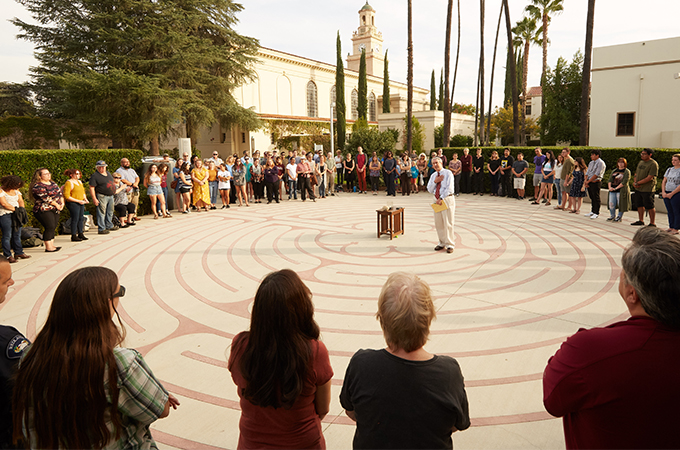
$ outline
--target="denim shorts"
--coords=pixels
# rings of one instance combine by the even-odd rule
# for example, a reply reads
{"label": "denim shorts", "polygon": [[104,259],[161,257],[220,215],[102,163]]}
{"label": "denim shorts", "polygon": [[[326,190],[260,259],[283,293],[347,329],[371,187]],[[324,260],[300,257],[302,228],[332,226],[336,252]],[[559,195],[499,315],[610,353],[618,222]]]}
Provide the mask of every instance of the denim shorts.
{"label": "denim shorts", "polygon": [[163,193],[161,187],[157,185],[149,185],[149,186],[147,189],[147,195],[151,196],[152,195],[162,195]]}

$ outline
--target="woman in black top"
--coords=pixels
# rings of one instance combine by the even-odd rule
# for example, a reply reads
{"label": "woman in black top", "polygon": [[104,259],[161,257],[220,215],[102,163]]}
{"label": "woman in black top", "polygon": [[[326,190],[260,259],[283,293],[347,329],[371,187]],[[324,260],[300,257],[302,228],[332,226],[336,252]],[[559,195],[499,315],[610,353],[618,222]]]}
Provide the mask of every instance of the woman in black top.
{"label": "woman in black top", "polygon": [[356,165],[350,153],[347,153],[346,158],[343,162],[344,173],[345,183],[346,181],[347,192],[352,192],[354,188],[354,183],[356,180]]}
{"label": "woman in black top", "polygon": [[500,166],[501,162],[497,151],[493,151],[490,159],[487,165],[490,177],[491,185],[491,196],[498,196],[498,190],[500,178]]}
{"label": "woman in black top", "polygon": [[385,159],[383,164],[385,176],[385,182],[387,190],[387,196],[396,196],[396,187],[395,183],[396,177],[396,162],[391,151],[388,151]]}

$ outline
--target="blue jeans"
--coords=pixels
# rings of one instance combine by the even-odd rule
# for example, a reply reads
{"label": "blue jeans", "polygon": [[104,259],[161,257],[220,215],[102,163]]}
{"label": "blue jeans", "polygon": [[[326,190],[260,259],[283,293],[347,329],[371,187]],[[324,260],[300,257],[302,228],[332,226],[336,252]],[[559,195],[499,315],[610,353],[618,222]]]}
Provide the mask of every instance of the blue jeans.
{"label": "blue jeans", "polygon": [[113,196],[108,196],[100,194],[96,194],[99,204],[97,208],[97,217],[98,231],[102,231],[113,228],[112,217],[113,219],[114,204],[114,200]]}
{"label": "blue jeans", "polygon": [[557,197],[558,202],[558,206],[561,206],[562,202],[562,192],[561,183],[560,185],[561,180],[556,178],[555,178],[553,182],[555,189],[555,190]]}
{"label": "blue jeans", "polygon": [[670,199],[666,198],[663,199],[666,207],[668,216],[669,224],[669,228],[673,229],[678,230],[680,229],[680,194],[675,194]]}
{"label": "blue jeans", "polygon": [[83,233],[84,219],[84,205],[75,202],[67,201],[66,206],[69,211],[71,218],[71,235],[75,236]]}
{"label": "blue jeans", "polygon": [[[168,198],[168,188],[167,186],[165,187],[161,187],[161,189],[163,193],[163,197],[165,201],[166,209],[166,211],[169,211]],[[160,197],[157,201],[156,207],[157,211],[161,212],[161,206]]]}
{"label": "blue jeans", "polygon": [[289,191],[289,195],[288,198],[289,200],[293,196],[296,201],[297,199],[297,180],[294,180],[290,178],[288,180]]}
{"label": "blue jeans", "polygon": [[3,255],[7,258],[12,256],[11,250],[13,249],[15,255],[20,255],[24,253],[21,241],[21,227],[17,230],[12,230],[12,214],[5,214],[0,217],[0,227],[2,231],[2,247]]}
{"label": "blue jeans", "polygon": [[321,197],[325,196],[325,175],[319,177],[319,183],[318,188],[319,196]]}
{"label": "blue jeans", "polygon": [[210,199],[212,205],[216,204],[217,200],[219,196],[219,191],[218,186],[219,182],[216,180],[214,181],[209,181],[209,185]]}
{"label": "blue jeans", "polygon": [[[610,213],[610,217],[616,217],[616,210],[618,206],[619,208],[620,192],[618,191],[610,191],[608,194],[608,205]],[[619,212],[618,218],[622,217],[623,213]]]}

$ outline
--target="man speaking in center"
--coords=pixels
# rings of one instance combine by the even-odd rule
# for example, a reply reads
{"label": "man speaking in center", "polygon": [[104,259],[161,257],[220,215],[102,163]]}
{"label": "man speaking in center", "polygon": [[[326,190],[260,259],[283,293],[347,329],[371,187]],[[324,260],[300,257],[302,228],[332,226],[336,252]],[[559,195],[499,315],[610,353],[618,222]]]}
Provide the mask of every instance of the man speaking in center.
{"label": "man speaking in center", "polygon": [[439,242],[435,248],[435,252],[446,248],[447,253],[453,253],[455,245],[454,230],[454,216],[455,208],[454,187],[454,180],[452,172],[443,168],[442,159],[435,156],[432,160],[432,165],[434,172],[431,176],[427,186],[428,192],[434,195],[435,202],[432,206],[434,211],[435,226],[437,231]]}

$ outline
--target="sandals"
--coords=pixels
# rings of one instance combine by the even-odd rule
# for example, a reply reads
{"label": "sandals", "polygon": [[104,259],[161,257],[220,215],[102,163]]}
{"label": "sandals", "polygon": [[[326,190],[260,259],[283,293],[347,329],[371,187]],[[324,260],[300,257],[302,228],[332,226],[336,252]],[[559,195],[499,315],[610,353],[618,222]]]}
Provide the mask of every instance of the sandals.
{"label": "sandals", "polygon": [[551,205],[551,201],[550,203],[549,201],[545,203],[545,206],[550,206]]}

